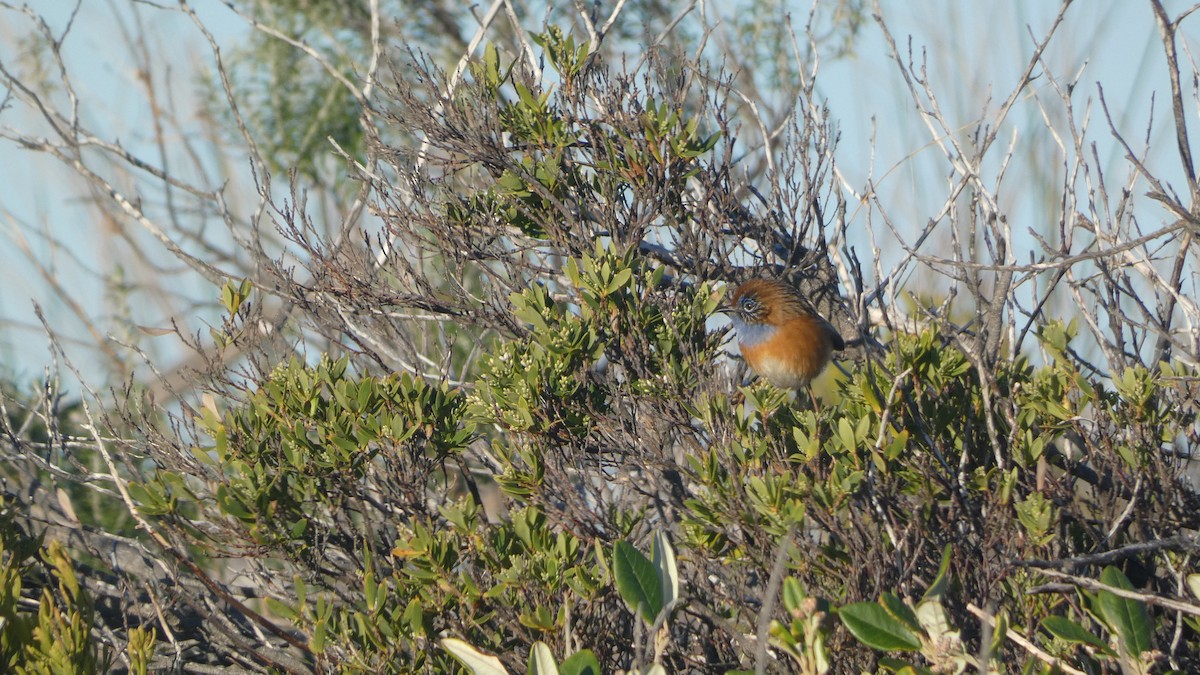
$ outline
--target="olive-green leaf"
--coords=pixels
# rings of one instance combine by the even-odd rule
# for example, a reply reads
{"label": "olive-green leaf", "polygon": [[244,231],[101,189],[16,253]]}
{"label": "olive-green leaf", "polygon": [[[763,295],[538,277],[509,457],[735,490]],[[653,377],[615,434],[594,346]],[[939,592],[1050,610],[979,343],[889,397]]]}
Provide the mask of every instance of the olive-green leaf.
{"label": "olive-green leaf", "polygon": [[609,294],[615,293],[626,285],[632,277],[633,270],[628,267],[617,272],[605,290]]}
{"label": "olive-green leaf", "polygon": [[[1108,591],[1100,591],[1098,598],[1101,611],[1108,622],[1117,632],[1126,654],[1136,659],[1144,652],[1151,650],[1151,641],[1152,625],[1144,603],[1131,599],[1118,596]],[[1109,586],[1131,591],[1135,590],[1127,577],[1116,567],[1108,566],[1103,570],[1100,581]]]}
{"label": "olive-green leaf", "polygon": [[879,659],[879,665],[881,669],[895,673],[898,675],[935,675],[932,671],[925,667],[912,664],[900,659],[890,658],[885,658]]}
{"label": "olive-green leaf", "polygon": [[560,675],[601,675],[600,665],[598,660],[594,653],[590,650],[581,650],[565,660],[559,667],[559,671]]}
{"label": "olive-green leaf", "polygon": [[877,603],[869,602],[859,602],[839,608],[838,613],[842,621],[854,636],[863,643],[875,649],[883,651],[918,651],[921,645],[919,639],[898,620],[890,615],[886,609]]}
{"label": "olive-green leaf", "polygon": [[880,602],[892,617],[898,620],[909,630],[915,632],[922,630],[920,621],[917,615],[910,606],[893,593],[886,592],[880,597]]}
{"label": "olive-green leaf", "polygon": [[620,541],[615,544],[613,555],[614,561],[613,566],[616,585],[618,592],[622,598],[633,611],[640,612],[643,619],[649,624],[653,624],[662,606],[662,595],[658,574],[653,564],[639,551],[626,541]]}
{"label": "olive-green leaf", "polygon": [[923,596],[922,600],[931,600],[940,598],[945,594],[950,579],[948,573],[952,555],[952,545],[947,543],[944,548],[943,553],[938,572],[933,582]]}
{"label": "olive-green leaf", "polygon": [[287,604],[280,601],[273,597],[267,597],[266,602],[267,608],[273,613],[283,617],[293,622],[299,618],[298,612],[292,607]]}
{"label": "olive-green leaf", "polygon": [[782,593],[784,608],[789,612],[797,612],[807,596],[799,582],[793,577],[788,576],[784,581],[782,588]]}
{"label": "olive-green leaf", "polygon": [[1055,637],[1072,643],[1089,645],[1097,649],[1102,653],[1108,655],[1113,655],[1112,651],[1102,639],[1088,631],[1077,623],[1061,616],[1050,616],[1042,621],[1042,626]]}

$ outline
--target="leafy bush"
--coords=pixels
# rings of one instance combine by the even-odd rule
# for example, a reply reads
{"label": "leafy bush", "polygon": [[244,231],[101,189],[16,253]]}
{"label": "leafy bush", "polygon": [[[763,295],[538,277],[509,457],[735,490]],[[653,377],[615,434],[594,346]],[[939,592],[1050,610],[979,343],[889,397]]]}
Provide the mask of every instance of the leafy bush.
{"label": "leafy bush", "polygon": [[[95,610],[89,594],[80,585],[72,562],[63,544],[55,540],[45,545],[41,540],[29,537],[14,520],[14,513],[7,502],[0,504],[0,665],[5,671],[22,675],[100,672],[111,662],[111,656],[102,654],[92,635]],[[23,600],[28,589],[38,598],[32,610]]]}
{"label": "leafy bush", "polygon": [[[188,390],[121,388],[101,411],[85,404],[67,421],[47,403],[42,438],[8,420],[13,481],[69,480],[122,518],[108,523],[101,508],[74,516],[71,497],[28,497],[21,524],[73,522],[84,536],[71,561],[60,529],[49,546],[1,527],[5,665],[81,673],[117,661],[132,672],[197,665],[267,672],[864,672],[1157,672],[1200,668],[1197,489],[1179,476],[1198,446],[1196,349],[1179,331],[1200,321],[1179,280],[1194,257],[1195,209],[1161,188],[1154,195],[1178,222],[1136,239],[1173,253],[1135,260],[1127,214],[1096,195],[1085,216],[1074,185],[1065,187],[1059,227],[1114,233],[1096,254],[1043,246],[1040,263],[1015,265],[1006,217],[977,165],[996,136],[981,120],[973,153],[949,152],[955,232],[946,258],[913,249],[894,273],[870,281],[846,232],[847,205],[836,165],[837,128],[805,72],[775,137],[754,111],[767,151],[760,185],[739,175],[746,140],[735,108],[749,100],[719,67],[654,45],[631,66],[617,59],[590,18],[577,32],[553,27],[492,44],[448,73],[411,54],[347,90],[344,60],[285,72],[290,84],[324,76],[333,112],[321,118],[359,190],[341,225],[322,231],[309,212],[304,180],[324,180],[311,137],[278,153],[296,169],[290,191],[271,185],[271,162],[253,157],[262,202],[247,232],[232,231],[253,262],[242,279],[181,252],[178,256],[220,282],[220,315],[204,339],[168,328],[202,357]],[[847,337],[851,349],[815,392],[783,392],[746,374],[716,313],[732,284],[755,275],[787,278]],[[943,273],[951,289],[905,305],[890,293],[913,260]],[[1064,322],[1042,310],[1051,292],[1096,299]],[[106,588],[109,569],[131,589],[97,616],[88,594]],[[313,103],[304,91],[287,91],[285,128],[297,126]],[[1022,283],[1035,286],[1049,271],[1057,275],[1031,310]],[[368,206],[380,229],[350,237]],[[916,65],[899,66],[921,106]],[[77,563],[94,577],[86,593],[74,576]],[[35,616],[26,590],[36,580],[42,591]]]}

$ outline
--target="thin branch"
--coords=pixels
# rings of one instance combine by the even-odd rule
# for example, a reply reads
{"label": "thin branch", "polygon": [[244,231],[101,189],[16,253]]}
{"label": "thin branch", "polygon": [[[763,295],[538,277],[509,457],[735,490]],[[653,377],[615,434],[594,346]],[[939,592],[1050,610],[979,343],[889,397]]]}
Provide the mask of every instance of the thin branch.
{"label": "thin branch", "polygon": [[[1006,628],[1006,637],[1046,664],[1060,669],[1070,675],[1087,675],[1087,673],[1072,667],[1062,660],[1047,653],[1038,647],[1034,643],[1012,628]],[[969,612],[990,625],[995,625],[995,618],[972,603],[968,603],[967,608]],[[980,664],[981,669],[985,669],[985,664]],[[983,640],[987,640],[989,636],[984,636]]]}

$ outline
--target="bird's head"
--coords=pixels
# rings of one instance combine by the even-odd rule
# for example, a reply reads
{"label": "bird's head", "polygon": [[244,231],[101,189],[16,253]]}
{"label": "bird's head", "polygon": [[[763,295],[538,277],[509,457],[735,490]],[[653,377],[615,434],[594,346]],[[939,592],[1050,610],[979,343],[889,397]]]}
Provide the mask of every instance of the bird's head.
{"label": "bird's head", "polygon": [[736,326],[777,325],[791,317],[789,313],[799,301],[796,291],[782,282],[766,279],[756,279],[746,282],[737,287],[721,311],[729,316]]}

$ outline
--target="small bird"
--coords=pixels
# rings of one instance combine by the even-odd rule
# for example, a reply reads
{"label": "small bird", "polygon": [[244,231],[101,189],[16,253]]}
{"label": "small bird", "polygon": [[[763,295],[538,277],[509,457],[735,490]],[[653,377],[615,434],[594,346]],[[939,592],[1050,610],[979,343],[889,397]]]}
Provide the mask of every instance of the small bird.
{"label": "small bird", "polygon": [[833,350],[844,350],[844,341],[836,329],[815,312],[795,287],[780,281],[760,278],[745,282],[735,290],[723,312],[729,315],[737,333],[741,353],[753,371],[777,387],[788,389],[799,389],[807,385],[823,371],[830,362]]}

